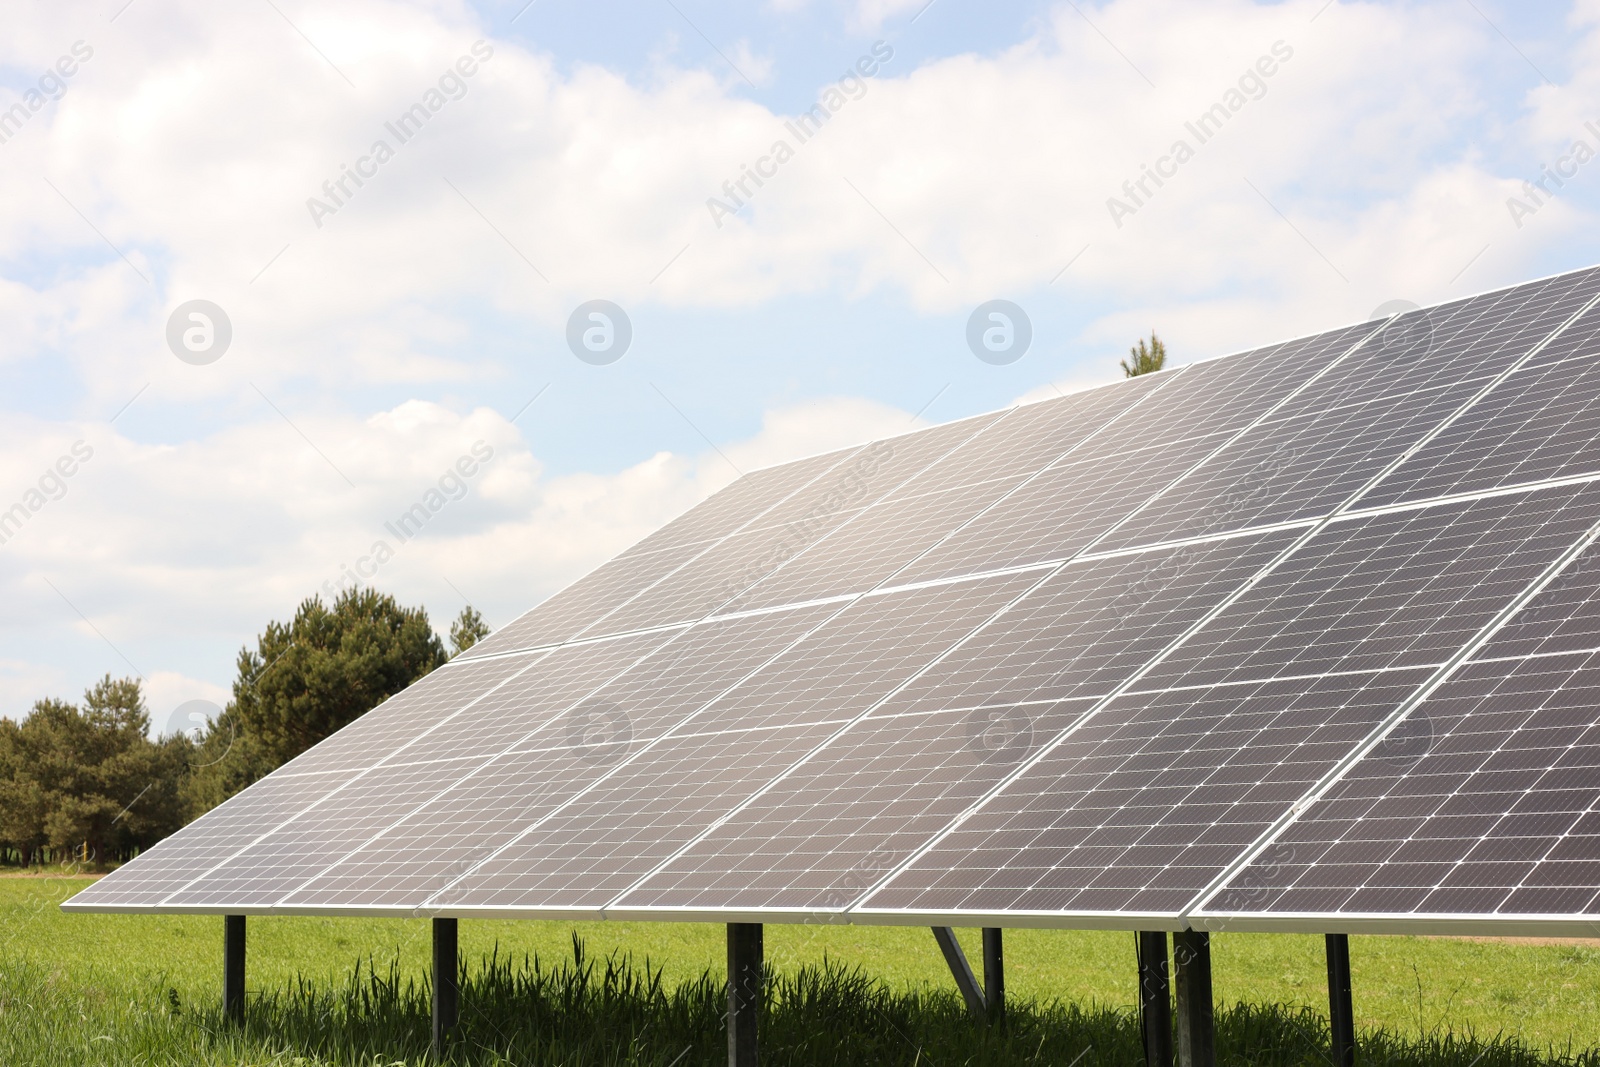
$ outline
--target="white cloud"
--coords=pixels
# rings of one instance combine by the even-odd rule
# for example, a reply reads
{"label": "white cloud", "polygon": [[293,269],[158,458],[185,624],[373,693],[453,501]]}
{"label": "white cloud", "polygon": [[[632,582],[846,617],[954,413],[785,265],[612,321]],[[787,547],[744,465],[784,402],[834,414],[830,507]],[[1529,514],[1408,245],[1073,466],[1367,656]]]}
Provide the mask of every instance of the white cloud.
{"label": "white cloud", "polygon": [[858,0],[855,6],[854,19],[857,26],[866,29],[877,29],[890,19],[900,14],[913,13],[928,5],[931,0]]}
{"label": "white cloud", "polygon": [[[1592,232],[1593,216],[1571,195],[1516,230],[1503,201],[1600,111],[1600,0],[1586,0],[1574,16],[1572,82],[1536,90],[1502,123],[1483,71],[1506,47],[1466,5],[1337,3],[1311,22],[1321,0],[1255,6],[1242,0],[1119,0],[1098,7],[1059,5],[1014,47],[914,63],[904,47],[804,145],[714,60],[701,71],[656,60],[643,75],[565,63],[497,38],[460,0],[281,4],[331,65],[269,6],[174,1],[131,6],[111,25],[100,10],[19,4],[0,39],[0,64],[40,72],[81,37],[96,49],[65,91],[0,148],[1,364],[25,377],[63,374],[69,414],[8,415],[0,424],[0,507],[8,507],[80,438],[96,455],[0,552],[0,593],[13,607],[11,633],[55,626],[123,669],[95,631],[122,649],[154,633],[175,644],[228,633],[236,646],[359,558],[478,439],[496,450],[464,500],[448,505],[375,578],[407,601],[426,600],[446,625],[456,586],[501,623],[725,483],[733,474],[721,455],[659,453],[619,469],[552,476],[518,431],[488,407],[415,399],[503,374],[481,342],[516,348],[598,292],[640,307],[753,308],[802,293],[903,294],[914,314],[1042,288],[1084,307],[1082,334],[1111,376],[1129,340],[1156,325],[1180,359],[1357,320],[1395,296],[1425,303],[1520,276],[1541,253]],[[773,408],[752,439],[718,445],[743,470],[903,428],[907,413],[845,396]],[[1281,39],[1294,53],[1120,229],[1106,206]],[[222,303],[235,323],[235,348],[201,375],[164,352],[161,329],[173,305],[199,295]],[[218,417],[155,441],[126,436],[102,421],[143,389]],[[386,129],[482,39],[495,51],[405,145]],[[797,150],[719,229],[706,204],[781,138]],[[0,697],[9,709],[87,679],[16,657],[0,665]],[[305,204],[382,137],[396,153],[316,227]],[[170,700],[229,680],[134,654]],[[876,24],[921,6],[913,0],[861,0],[855,17]],[[292,405],[294,430],[265,406],[311,381],[317,402]],[[757,80],[774,72],[749,45],[729,53]],[[1488,163],[1488,142],[1528,152],[1526,167]],[[382,387],[385,407],[353,396]]]}
{"label": "white cloud", "polygon": [[[908,413],[859,399],[815,400],[769,411],[756,435],[699,455],[658,454],[619,472],[548,477],[515,428],[490,409],[456,412],[432,402],[410,401],[363,419],[313,415],[301,424],[351,479],[353,487],[279,422],[256,422],[180,445],[141,445],[102,425],[61,426],[26,419],[0,424],[0,481],[18,500],[75,441],[89,442],[92,453],[1,547],[0,594],[11,607],[2,628],[12,646],[44,629],[76,644],[91,667],[72,683],[79,689],[101,673],[145,672],[150,706],[158,720],[188,698],[226,702],[233,648],[249,643],[270,618],[287,619],[302,598],[327,587],[335,589],[380,540],[393,554],[381,567],[364,564],[362,578],[410,603],[427,603],[442,631],[460,604],[453,589],[459,589],[501,625],[734,479],[729,460],[745,471],[903,431],[912,425]],[[136,641],[178,648],[218,633],[229,635],[227,656],[206,679],[187,677],[135,652],[132,665],[120,657]],[[0,709],[18,714],[40,696],[59,692],[66,676],[55,666],[12,659],[0,662]],[[422,526],[395,531],[401,516],[416,504],[437,507]],[[477,469],[465,478],[456,465],[466,455]]]}
{"label": "white cloud", "polygon": [[[285,11],[356,86],[352,88],[268,7],[225,8],[179,0],[177,9],[130,9],[113,27],[96,26],[95,57],[4,151],[0,252],[19,262],[75,248],[80,265],[0,286],[10,329],[0,360],[61,351],[103,407],[117,405],[149,376],[167,311],[182,299],[204,294],[230,310],[238,348],[200,390],[308,374],[328,384],[462,381],[488,372],[460,353],[485,305],[514,322],[556,325],[573,303],[603,291],[625,300],[693,307],[748,306],[791,293],[902,289],[922,308],[944,310],[1045,283],[1084,245],[1089,249],[1058,284],[1116,304],[1159,290],[1167,310],[1253,291],[1256,334],[1353,317],[1394,292],[1437,298],[1476,249],[1494,242],[1477,275],[1503,279],[1557,235],[1552,228],[1512,245],[1497,176],[1457,146],[1487,112],[1477,72],[1498,41],[1465,7],[1339,4],[1308,24],[1315,2],[1259,6],[1239,0],[1119,0],[1089,13],[1126,59],[1064,4],[1029,39],[1001,52],[913,63],[899,54],[807,144],[797,144],[780,115],[740,97],[723,72],[660,67],[644,82],[589,65],[562,72],[545,56],[494,38],[463,5],[363,0],[334,9],[289,5]],[[1294,52],[1254,99],[1120,230],[1105,206],[1280,39]],[[411,142],[401,144],[385,129],[481,39],[495,52]],[[43,6],[22,12],[7,58],[29,69],[52,60],[78,33]],[[706,203],[784,137],[797,155],[751,195],[745,213],[717,228]],[[305,203],[384,137],[396,155],[316,228]],[[1191,317],[1195,344],[1232,343],[1241,331],[1201,312]],[[1567,131],[1580,111],[1557,92],[1541,105],[1536,125]],[[43,180],[47,178],[152,281],[144,283]],[[867,0],[860,17],[880,18],[911,4]],[[749,75],[765,77],[767,61],[734,44]],[[1572,92],[1592,98],[1586,73]]]}

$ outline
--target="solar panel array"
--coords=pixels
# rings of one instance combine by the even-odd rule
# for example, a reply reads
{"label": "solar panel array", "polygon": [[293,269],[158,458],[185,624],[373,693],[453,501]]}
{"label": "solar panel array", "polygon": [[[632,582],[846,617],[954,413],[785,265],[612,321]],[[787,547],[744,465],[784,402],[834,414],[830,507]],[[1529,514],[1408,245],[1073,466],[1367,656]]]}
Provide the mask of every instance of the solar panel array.
{"label": "solar panel array", "polygon": [[1561,276],[799,461],[748,475],[71,900],[79,910],[490,915],[1075,925],[1333,929],[1516,924],[1570,928],[1600,908],[1600,354],[1600,268]]}

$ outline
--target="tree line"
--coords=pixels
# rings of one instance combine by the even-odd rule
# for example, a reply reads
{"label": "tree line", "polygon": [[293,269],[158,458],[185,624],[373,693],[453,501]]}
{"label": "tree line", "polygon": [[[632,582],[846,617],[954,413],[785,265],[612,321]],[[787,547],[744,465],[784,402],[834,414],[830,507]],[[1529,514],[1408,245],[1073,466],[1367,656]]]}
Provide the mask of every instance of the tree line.
{"label": "tree line", "polygon": [[403,607],[392,596],[370,589],[348,589],[328,605],[316,596],[303,601],[290,622],[274,622],[238,655],[231,699],[218,716],[198,730],[151,737],[151,720],[139,679],[103,677],[76,703],[50,698],[38,701],[21,721],[0,718],[0,862],[15,865],[73,862],[105,864],[125,861],[180,828],[476,643],[489,629],[475,610],[467,606],[450,627],[450,651],[434,631],[424,609]]}

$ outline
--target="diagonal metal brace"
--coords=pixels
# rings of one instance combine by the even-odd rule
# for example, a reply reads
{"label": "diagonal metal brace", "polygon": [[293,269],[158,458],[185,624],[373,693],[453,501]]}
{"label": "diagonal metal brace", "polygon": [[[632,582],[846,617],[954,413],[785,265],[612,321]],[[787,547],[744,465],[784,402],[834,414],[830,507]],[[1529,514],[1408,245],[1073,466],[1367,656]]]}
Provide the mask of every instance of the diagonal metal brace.
{"label": "diagonal metal brace", "polygon": [[975,1020],[981,1023],[987,1019],[987,1006],[984,993],[951,927],[932,927],[932,931],[968,1007]]}

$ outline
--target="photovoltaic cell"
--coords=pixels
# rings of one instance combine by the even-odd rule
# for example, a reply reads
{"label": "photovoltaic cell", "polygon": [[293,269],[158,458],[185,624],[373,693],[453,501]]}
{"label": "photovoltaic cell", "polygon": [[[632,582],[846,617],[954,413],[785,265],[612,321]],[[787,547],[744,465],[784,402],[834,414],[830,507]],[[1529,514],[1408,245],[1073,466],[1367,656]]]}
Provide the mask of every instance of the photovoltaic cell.
{"label": "photovoltaic cell", "polygon": [[1506,486],[1594,473],[1600,469],[1600,368],[1595,357],[1600,354],[1600,314],[1592,309],[1537,359],[1507,379],[1370,494],[1369,501],[1379,504],[1490,490]]}
{"label": "photovoltaic cell", "polygon": [[1178,376],[1119,417],[1106,441],[1092,457],[1069,455],[948,536],[896,576],[897,581],[910,582],[1063,559],[1094,544],[1174,485],[1183,475],[1294,392],[1299,376],[1316,372],[1341,357],[1372,328],[1354,327],[1172,372]]}
{"label": "photovoltaic cell", "polygon": [[347,772],[297,774],[280,770],[260,780],[138,856],[136,861],[116,868],[62,906],[70,910],[154,909],[179,889],[240,850],[272,826],[311,805],[348,780]]}
{"label": "photovoltaic cell", "polygon": [[531,653],[480,662],[461,661],[429,674],[289,762],[281,769],[288,773],[331,770],[357,771],[371,767],[409,747],[427,743],[428,734],[452,719],[469,712],[485,696],[539,660],[546,653]]}
{"label": "photovoltaic cell", "polygon": [[1202,619],[1228,593],[1238,588],[1292,542],[1294,533],[1281,531],[1073,562],[1063,568],[912,683],[876,713],[887,714],[1106,696],[1153,656]]}
{"label": "photovoltaic cell", "polygon": [[1336,359],[1372,327],[1355,326],[1184,367],[1177,387],[1152,393],[1148,403],[1140,404],[1133,421],[1125,428],[1128,441],[1168,441],[1235,433],[1274,407],[1308,377]]}
{"label": "photovoltaic cell", "polygon": [[1358,408],[1330,408],[1262,423],[1218,454],[1105,539],[1103,549],[1180,540],[1328,515],[1471,398],[1485,383],[1473,380],[1446,384],[1423,393],[1379,396]]}
{"label": "photovoltaic cell", "polygon": [[1600,731],[1594,711],[1600,692],[1600,663],[1591,653],[1470,664],[1418,708],[1208,903],[1209,912],[1366,915],[1521,916],[1593,913],[1600,884]]}
{"label": "photovoltaic cell", "polygon": [[863,470],[876,470],[878,449],[871,447],[827,454],[746,475],[721,491],[468,650],[462,658],[475,658],[562,642],[592,629],[625,605],[703,555],[728,536],[748,526],[788,522],[797,507],[816,506],[842,478],[860,478]]}
{"label": "photovoltaic cell", "polygon": [[1081,700],[1032,705],[876,715],[866,718],[727,823],[617,902],[617,909],[777,909],[837,912],[856,901],[967,807],[996,786],[1023,759],[1087,710],[1093,701]]}
{"label": "photovoltaic cell", "polygon": [[1173,376],[1147,375],[1111,386],[1103,386],[1019,407],[956,450],[943,457],[897,489],[893,495],[920,495],[960,485],[1026,477],[1073,451],[1082,448],[1151,393],[1166,387]]}
{"label": "photovoltaic cell", "polygon": [[263,826],[263,836],[169,899],[173,905],[266,907],[486,764],[493,755],[524,736],[546,729],[578,701],[667,639],[665,635],[631,637],[558,649],[479,700],[464,713],[450,717],[381,764],[346,776],[344,784],[274,828]]}
{"label": "photovoltaic cell", "polygon": [[745,811],[618,903],[621,908],[682,907],[840,908],[854,900],[1082,714],[1150,657],[1198,621],[1222,593],[1238,586],[1288,543],[1290,534],[1281,533],[1087,561],[1065,567],[820,751]]}
{"label": "photovoltaic cell", "polygon": [[975,519],[954,532],[897,575],[896,582],[913,582],[1062,560],[1084,550],[1224,441],[1223,437],[1193,438],[1172,444],[1155,442],[1150,438],[1129,437],[1134,443],[1117,452],[1114,462],[1098,456],[1048,469]]}
{"label": "photovoltaic cell", "polygon": [[286,898],[285,904],[345,908],[415,908],[583,789],[594,786],[655,740],[688,722],[704,706],[835,612],[837,607],[812,607],[690,628],[576,704],[544,730],[506,739],[496,758],[347,855]]}
{"label": "photovoltaic cell", "polygon": [[849,448],[758,470],[743,475],[708,499],[644,538],[622,555],[644,554],[717,540],[755,521],[766,521],[767,513],[829,472],[848,467],[860,452],[860,448]]}
{"label": "photovoltaic cell", "polygon": [[[1256,426],[1107,539],[1106,547],[1184,539],[1218,531],[1327,515],[1446,421],[1505,370],[1536,347],[1595,294],[1593,287],[1570,280],[1475,298],[1400,320],[1365,342],[1290,399],[1265,422]],[[1381,490],[1362,499],[1377,505],[1397,498]]]}
{"label": "photovoltaic cell", "polygon": [[1312,393],[1302,394],[1280,412],[1288,418],[1330,407],[1361,407],[1379,397],[1404,395],[1449,381],[1488,380],[1513,366],[1600,291],[1600,271],[1591,270],[1560,276],[1400,315],[1375,338],[1327,372]]}
{"label": "photovoltaic cell", "polygon": [[692,732],[671,738],[630,760],[602,784],[525,834],[431,903],[440,907],[552,907],[598,909],[749,798],[806,753],[923,668],[1027,587],[1029,577],[1013,576],[922,589],[862,599],[709,706],[692,721]]}
{"label": "photovoltaic cell", "polygon": [[1155,379],[1143,389],[1100,389],[1018,409],[910,479],[882,500],[854,516],[730,604],[726,610],[735,611],[871,590],[885,583],[894,584],[897,574],[939,541],[1009,495],[1049,465],[1062,462],[1151,393],[1169,385],[1172,379]]}
{"label": "photovoltaic cell", "polygon": [[1416,707],[1204,906],[1211,914],[1533,917],[1596,914],[1600,885],[1600,643],[1600,588],[1592,548],[1570,564],[1470,661]]}
{"label": "photovoltaic cell", "polygon": [[725,606],[728,613],[869,591],[892,579],[898,572],[942,538],[952,526],[972,518],[1016,487],[1021,480],[1017,478],[953,487],[945,491],[910,497],[894,497],[851,517],[828,537],[768,576]]}
{"label": "photovoltaic cell", "polygon": [[700,619],[720,610],[737,610],[732,604],[749,588],[837,530],[851,523],[864,508],[891,492],[903,482],[1008,415],[1004,412],[942,426],[867,446],[853,459],[830,471],[751,526],[728,537],[603,620],[594,631],[617,632]]}
{"label": "photovoltaic cell", "polygon": [[1486,656],[1501,658],[1557,654],[1600,649],[1600,548],[1591,546],[1576,557],[1515,616],[1497,632]]}
{"label": "photovoltaic cell", "polygon": [[543,602],[539,606],[476,644],[461,656],[462,660],[478,659],[519,650],[558,644],[576,636],[654,585],[717,544],[704,542],[657,552],[616,557]]}
{"label": "photovoltaic cell", "polygon": [[1125,696],[1113,701],[865,902],[859,912],[937,912],[1176,913],[1245,851],[1264,830],[1426,678],[1427,671],[1412,670],[1271,681]]}
{"label": "photovoltaic cell", "polygon": [[1600,488],[1567,486],[1511,495],[1358,516],[1330,524],[1150,672],[1140,687],[1159,688],[1276,677],[1442,664],[1579,538],[1600,513]]}

